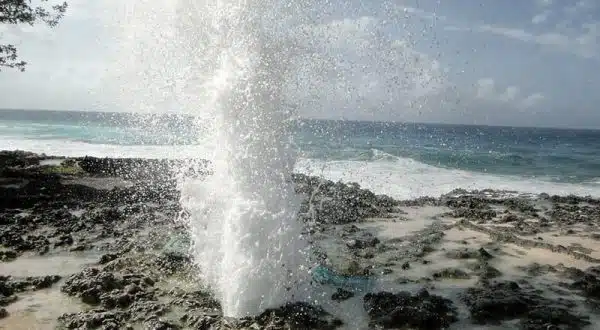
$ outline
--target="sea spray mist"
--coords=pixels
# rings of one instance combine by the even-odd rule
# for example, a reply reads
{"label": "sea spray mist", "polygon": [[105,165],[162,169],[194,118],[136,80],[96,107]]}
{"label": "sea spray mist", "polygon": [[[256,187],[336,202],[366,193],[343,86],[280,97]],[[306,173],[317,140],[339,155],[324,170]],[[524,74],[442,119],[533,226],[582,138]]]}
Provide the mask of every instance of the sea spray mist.
{"label": "sea spray mist", "polygon": [[308,245],[303,233],[302,223],[296,219],[300,204],[291,179],[296,157],[291,142],[293,110],[283,102],[282,89],[296,49],[292,40],[279,38],[266,30],[263,23],[269,12],[257,9],[275,6],[269,1],[217,1],[205,5],[203,18],[210,17],[208,46],[213,57],[212,74],[205,76],[203,94],[206,98],[201,107],[204,119],[212,125],[211,136],[205,137],[214,147],[211,158],[214,174],[200,181],[183,180],[181,184],[183,206],[189,215],[187,222],[192,236],[194,261],[200,266],[201,277],[212,289],[221,302],[225,316],[237,317],[258,313],[266,308],[281,306],[287,302],[307,299],[310,294],[308,287],[309,267],[307,257]]}

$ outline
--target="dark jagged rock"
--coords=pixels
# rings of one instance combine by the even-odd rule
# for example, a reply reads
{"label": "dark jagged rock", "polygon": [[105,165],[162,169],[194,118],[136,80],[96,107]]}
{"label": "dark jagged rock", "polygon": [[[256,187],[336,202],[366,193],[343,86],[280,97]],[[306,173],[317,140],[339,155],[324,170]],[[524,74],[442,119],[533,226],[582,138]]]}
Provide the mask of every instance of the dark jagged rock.
{"label": "dark jagged rock", "polygon": [[160,317],[167,313],[170,309],[167,304],[161,303],[154,301],[137,301],[130,305],[127,310],[130,322],[131,321],[156,320]]}
{"label": "dark jagged rock", "polygon": [[579,271],[571,272],[571,277],[575,281],[568,286],[572,289],[582,291],[585,296],[593,299],[600,300],[600,267],[596,266],[595,267],[591,267],[584,271],[583,272]]}
{"label": "dark jagged rock", "polygon": [[[85,303],[91,305],[97,305],[101,304],[107,309],[118,307],[123,308],[127,307],[136,300],[150,300],[154,298],[153,280],[141,274],[127,274],[121,275],[99,270],[95,268],[89,268],[68,278],[61,288],[61,291],[69,295],[79,297]],[[138,289],[132,291],[132,287]]]}
{"label": "dark jagged rock", "polygon": [[0,306],[6,306],[18,300],[17,294],[29,291],[35,291],[49,288],[60,280],[62,278],[57,275],[40,276],[30,277],[21,277],[1,276],[0,274]]}
{"label": "dark jagged rock", "polygon": [[469,307],[472,318],[474,322],[482,324],[507,319],[515,318],[524,314],[533,306],[540,304],[533,297],[525,293],[516,282],[500,282],[489,286],[478,288],[472,288],[468,289],[464,297],[464,301]]}
{"label": "dark jagged rock", "polygon": [[479,258],[483,259],[481,260],[486,260],[486,261],[493,258],[493,254],[492,256],[488,251],[483,248],[481,248],[478,250]]}
{"label": "dark jagged rock", "polygon": [[587,323],[587,317],[573,314],[569,311],[575,304],[564,299],[547,300],[531,289],[525,290],[515,282],[498,282],[477,288],[469,288],[463,298],[469,308],[472,321],[478,324],[497,323],[504,320],[521,318],[521,329],[579,329]]}
{"label": "dark jagged rock", "polygon": [[331,299],[335,301],[343,301],[351,298],[354,297],[354,293],[351,292],[343,289],[342,288],[338,288],[336,292],[332,294]]}
{"label": "dark jagged rock", "polygon": [[118,310],[112,309],[99,308],[88,310],[83,312],[63,314],[58,320],[66,329],[94,329],[98,328],[107,329],[124,329],[129,322],[144,322],[146,326],[155,329],[154,326],[158,326],[163,329],[179,329],[180,327],[176,324],[159,319],[169,310],[167,306],[160,303],[148,301],[140,301],[134,303],[127,308]]}
{"label": "dark jagged rock", "polygon": [[9,296],[15,293],[27,291],[32,291],[44,289],[51,287],[54,284],[61,280],[61,277],[57,275],[47,275],[45,276],[23,277],[0,276],[0,294],[7,296]]}
{"label": "dark jagged rock", "polygon": [[205,330],[218,329],[220,328],[219,324],[222,322],[222,318],[218,316],[213,315],[195,314],[184,314],[180,319],[180,321],[194,329]]}
{"label": "dark jagged rock", "polygon": [[437,206],[441,205],[440,200],[437,198],[427,196],[423,197],[421,197],[411,200],[407,200],[397,201],[398,205],[403,206],[413,207],[418,206],[423,206],[428,205],[433,206]]}
{"label": "dark jagged rock", "polygon": [[508,208],[510,210],[514,210],[527,214],[535,214],[539,211],[536,207],[532,205],[530,201],[518,198],[507,198],[502,201],[502,204]]}
{"label": "dark jagged rock", "polygon": [[117,254],[110,253],[102,255],[98,263],[102,265],[110,262],[118,258],[118,256]]}
{"label": "dark jagged rock", "polygon": [[29,277],[15,279],[9,282],[16,292],[21,292],[31,290],[37,290],[46,289],[50,287],[54,284],[61,280],[61,276],[55,275],[49,275],[45,276]]}
{"label": "dark jagged rock", "polygon": [[521,269],[531,276],[541,276],[551,272],[556,272],[556,268],[550,265],[543,265],[536,263],[532,263],[532,264],[519,268]]}
{"label": "dark jagged rock", "polygon": [[6,250],[4,251],[0,251],[0,261],[10,261],[16,259],[18,256],[17,252],[16,252],[12,250]]}
{"label": "dark jagged rock", "polygon": [[87,186],[74,184],[62,185],[60,176],[53,174],[43,174],[33,178],[29,178],[22,187],[0,187],[0,209],[25,209],[32,208],[38,204],[52,205],[54,203],[59,202],[63,205],[74,204],[80,204],[83,202],[96,199],[102,194],[97,190]]}
{"label": "dark jagged rock", "polygon": [[486,210],[475,209],[463,208],[459,208],[453,211],[453,217],[460,218],[490,220],[491,220],[497,216],[496,211],[490,209]]}
{"label": "dark jagged rock", "polygon": [[478,259],[486,261],[494,257],[488,251],[483,248],[479,248],[478,250],[467,248],[459,248],[452,250],[448,251],[444,254],[449,258],[454,259]]}
{"label": "dark jagged rock", "polygon": [[514,214],[507,214],[503,216],[498,222],[503,223],[517,222],[522,221],[522,218]]}
{"label": "dark jagged rock", "polygon": [[174,175],[174,171],[180,169],[185,166],[187,170],[184,174],[196,176],[201,175],[206,175],[210,173],[208,161],[204,160],[191,159],[183,160],[155,159],[127,158],[118,158],[120,159],[111,158],[81,157],[75,159],[80,167],[86,172],[93,175],[111,176],[122,177],[129,179],[169,179]]}
{"label": "dark jagged rock", "polygon": [[215,299],[213,295],[203,291],[194,291],[192,292],[181,292],[175,293],[171,292],[170,295],[176,297],[172,301],[173,305],[177,305],[189,310],[201,310],[207,313],[221,313],[221,305],[219,301]]}
{"label": "dark jagged rock", "polygon": [[94,309],[77,313],[70,313],[61,315],[57,320],[67,329],[96,329],[100,328],[107,329],[122,329],[125,325],[128,318],[128,313],[121,311],[110,311],[102,309]]}
{"label": "dark jagged rock", "polygon": [[146,322],[145,325],[147,328],[155,330],[177,330],[182,328],[178,325],[164,320],[159,320],[153,319]]}
{"label": "dark jagged rock", "polygon": [[113,224],[123,220],[126,216],[120,210],[114,207],[110,207],[106,208],[97,208],[91,209],[82,214],[81,219],[85,222],[96,224]]}
{"label": "dark jagged rock", "polygon": [[26,167],[36,165],[38,165],[41,159],[45,158],[44,156],[29,152],[18,150],[12,151],[8,151],[0,151],[0,169],[8,167]]}
{"label": "dark jagged rock", "polygon": [[245,327],[251,327],[254,323],[261,329],[325,329],[335,329],[343,324],[340,320],[333,317],[323,309],[309,304],[300,303],[291,303],[276,309],[269,309],[255,317],[242,319],[240,326]]}
{"label": "dark jagged rock", "polygon": [[301,174],[294,174],[292,178],[296,185],[296,192],[303,194],[307,197],[302,204],[301,208],[302,218],[308,221],[316,221],[317,223],[336,224],[344,224],[361,221],[366,218],[376,216],[386,212],[392,211],[397,204],[396,201],[388,196],[381,195],[377,195],[370,191],[365,189],[361,189],[359,185],[355,183],[346,184],[341,182],[335,182],[315,177],[311,177]]}
{"label": "dark jagged rock", "polygon": [[451,259],[475,259],[480,255],[478,254],[477,250],[466,248],[460,248],[458,249],[450,250],[445,253],[446,257],[447,257]]}
{"label": "dark jagged rock", "polygon": [[425,290],[421,290],[417,295],[412,295],[408,292],[402,292],[395,294],[387,292],[371,293],[364,296],[364,306],[371,320],[370,326],[380,326],[386,328],[404,328],[427,329],[444,329],[457,320],[457,313],[451,301],[445,298],[436,295],[432,295]]}
{"label": "dark jagged rock", "polygon": [[594,205],[600,205],[600,199],[596,199],[588,196],[583,196],[569,195],[563,196],[553,195],[546,198],[549,199],[551,202],[556,203],[569,204],[574,205],[584,203]]}
{"label": "dark jagged rock", "polygon": [[502,276],[502,272],[501,272],[496,268],[492,266],[491,266],[487,263],[481,263],[477,270],[477,272],[481,279],[486,280],[496,278]]}
{"label": "dark jagged rock", "polygon": [[432,275],[434,279],[470,279],[471,277],[468,273],[460,269],[454,268],[446,268],[439,271],[433,273]]}
{"label": "dark jagged rock", "polygon": [[370,233],[366,232],[361,232],[361,233],[350,235],[341,235],[347,239],[346,244],[348,248],[355,249],[362,249],[374,247],[381,242],[379,239]]}
{"label": "dark jagged rock", "polygon": [[485,198],[469,196],[461,196],[459,197],[449,198],[445,200],[445,205],[451,208],[458,209],[478,209],[482,210],[485,209],[489,209],[490,200]]}
{"label": "dark jagged rock", "polygon": [[579,330],[591,324],[588,318],[571,313],[569,309],[560,307],[540,306],[528,312],[520,322],[520,328],[523,330],[545,330],[552,329],[563,330],[561,329],[570,330]]}
{"label": "dark jagged rock", "polygon": [[16,295],[12,295],[6,296],[5,295],[0,293],[0,306],[7,306],[13,303],[18,300],[18,297]]}
{"label": "dark jagged rock", "polygon": [[155,262],[158,268],[166,273],[171,274],[191,265],[192,261],[189,256],[178,252],[169,251],[163,253],[156,258]]}

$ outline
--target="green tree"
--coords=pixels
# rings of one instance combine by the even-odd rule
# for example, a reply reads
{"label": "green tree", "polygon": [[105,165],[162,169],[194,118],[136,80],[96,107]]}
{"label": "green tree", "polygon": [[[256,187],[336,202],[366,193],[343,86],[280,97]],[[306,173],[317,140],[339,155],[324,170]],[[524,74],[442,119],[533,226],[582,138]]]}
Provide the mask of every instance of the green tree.
{"label": "green tree", "polygon": [[[48,25],[50,27],[56,26],[66,11],[67,7],[66,1],[60,4],[49,6],[44,6],[48,0],[37,0],[32,2],[32,0],[0,0],[0,25],[12,25],[27,24],[32,26],[39,23]],[[0,70],[7,68],[14,68],[21,71],[25,71],[26,62],[19,59],[17,48],[11,44],[4,44],[0,41]]]}

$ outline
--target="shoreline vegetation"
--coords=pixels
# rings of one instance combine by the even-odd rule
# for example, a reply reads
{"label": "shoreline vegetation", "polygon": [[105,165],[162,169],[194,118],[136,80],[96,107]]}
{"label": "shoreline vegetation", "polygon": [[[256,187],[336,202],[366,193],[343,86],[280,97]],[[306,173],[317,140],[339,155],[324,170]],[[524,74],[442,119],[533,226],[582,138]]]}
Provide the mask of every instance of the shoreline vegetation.
{"label": "shoreline vegetation", "polygon": [[[456,190],[446,195],[401,201],[360,188],[357,184],[336,182],[294,173],[297,192],[305,197],[298,219],[306,223],[320,268],[321,281],[333,288],[328,305],[359,304],[370,329],[424,329],[467,328],[482,324],[512,329],[584,329],[600,323],[600,199],[582,196],[521,195],[493,190],[476,191]],[[320,329],[353,328],[317,305],[294,303],[241,319],[223,318],[218,301],[195,278],[197,270],[185,246],[177,246],[172,238],[188,235],[184,224],[176,220],[182,212],[173,175],[196,176],[210,174],[208,162],[132,159],[50,157],[22,151],[1,151],[0,160],[0,329]],[[346,279],[373,278],[384,287],[363,295],[342,281]]]}

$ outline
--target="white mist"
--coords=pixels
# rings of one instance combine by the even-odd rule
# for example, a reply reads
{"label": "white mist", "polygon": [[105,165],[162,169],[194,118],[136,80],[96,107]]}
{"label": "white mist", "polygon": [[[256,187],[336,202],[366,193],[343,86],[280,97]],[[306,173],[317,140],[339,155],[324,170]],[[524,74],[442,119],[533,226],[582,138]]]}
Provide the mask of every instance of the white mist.
{"label": "white mist", "polygon": [[304,285],[308,277],[307,244],[302,235],[302,224],[296,220],[299,204],[291,178],[296,158],[290,144],[292,111],[284,106],[281,94],[291,48],[285,47],[276,40],[264,36],[258,9],[269,5],[268,1],[215,1],[204,8],[212,14],[212,42],[210,55],[214,57],[214,71],[204,82],[204,94],[207,98],[202,107],[206,120],[211,122],[212,132],[208,138],[214,147],[212,158],[214,174],[202,181],[183,181],[181,185],[183,206],[190,215],[188,223],[193,239],[193,252],[196,263],[200,266],[202,278],[213,290],[221,302],[225,316],[237,317],[256,314],[267,308],[280,306],[290,301],[303,300],[306,293]]}

